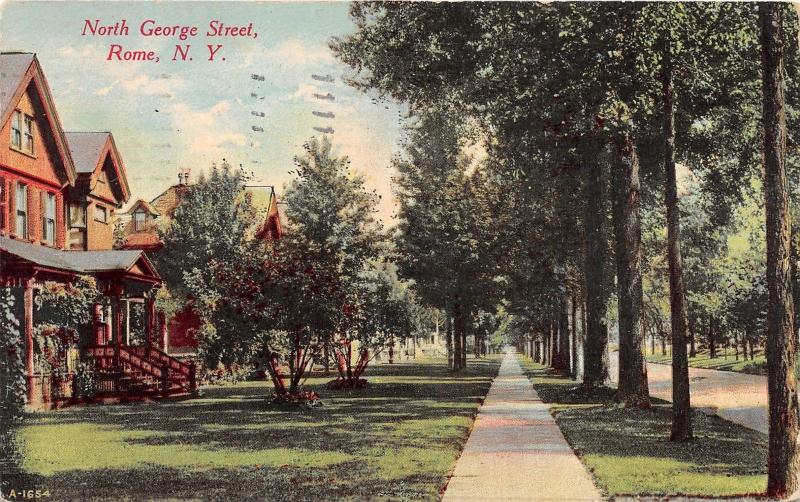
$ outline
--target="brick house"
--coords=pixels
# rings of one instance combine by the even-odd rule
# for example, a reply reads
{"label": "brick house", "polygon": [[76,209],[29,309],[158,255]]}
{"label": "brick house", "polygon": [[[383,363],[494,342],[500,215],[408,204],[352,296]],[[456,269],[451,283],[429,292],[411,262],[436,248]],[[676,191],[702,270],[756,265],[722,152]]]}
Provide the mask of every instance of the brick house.
{"label": "brick house", "polygon": [[[18,315],[23,332],[25,372],[28,402],[32,405],[60,403],[72,399],[68,367],[64,377],[37,372],[34,363],[34,297],[47,281],[68,284],[85,275],[94,277],[108,308],[98,305],[93,309],[94,325],[77,350],[97,371],[97,397],[108,399],[186,394],[194,390],[194,376],[192,368],[166,355],[150,343],[154,327],[154,290],[160,286],[161,279],[144,253],[137,250],[113,250],[112,216],[130,197],[124,165],[110,133],[82,132],[64,133],[49,86],[38,60],[33,53],[0,53],[0,238],[0,284],[20,297]],[[145,303],[147,343],[140,347],[126,345],[123,306],[132,301]]]}

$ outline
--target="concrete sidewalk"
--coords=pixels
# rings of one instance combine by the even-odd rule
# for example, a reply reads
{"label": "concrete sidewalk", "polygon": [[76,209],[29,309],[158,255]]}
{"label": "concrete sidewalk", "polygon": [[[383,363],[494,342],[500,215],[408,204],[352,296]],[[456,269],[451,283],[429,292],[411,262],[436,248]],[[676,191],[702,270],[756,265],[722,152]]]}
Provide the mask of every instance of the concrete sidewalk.
{"label": "concrete sidewalk", "polygon": [[511,349],[505,356],[499,371],[477,416],[474,428],[458,461],[453,475],[447,487],[443,500],[449,502],[468,500],[563,500],[574,501],[602,499],[600,492],[595,486],[590,475],[575,455],[561,433],[546,404],[542,403],[529,380],[522,372],[516,353]]}

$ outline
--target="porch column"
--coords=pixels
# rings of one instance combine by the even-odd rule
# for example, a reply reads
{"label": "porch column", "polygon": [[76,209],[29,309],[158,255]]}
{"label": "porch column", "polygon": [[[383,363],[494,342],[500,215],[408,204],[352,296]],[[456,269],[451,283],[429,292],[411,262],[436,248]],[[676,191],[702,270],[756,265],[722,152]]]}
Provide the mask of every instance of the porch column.
{"label": "porch column", "polygon": [[162,343],[162,348],[163,352],[168,353],[168,329],[166,319],[163,312],[159,314],[160,331],[160,335]]}
{"label": "porch column", "polygon": [[125,344],[129,346],[130,344],[130,299],[126,297],[124,301],[125,307],[124,317],[125,319]]}
{"label": "porch column", "polygon": [[146,319],[145,323],[146,337],[146,345],[148,348],[152,346],[156,322],[155,299],[151,292],[145,298],[145,315]]}
{"label": "porch column", "polygon": [[27,394],[27,399],[28,403],[33,403],[35,394],[34,389],[35,384],[34,367],[33,328],[33,306],[34,280],[31,278],[25,280],[23,297],[24,317],[25,355],[25,367]]}
{"label": "porch column", "polygon": [[121,292],[115,290],[112,297],[112,331],[115,345],[114,358],[114,365],[118,368],[120,364],[120,349],[122,345],[122,331],[123,327],[122,310],[122,305]]}

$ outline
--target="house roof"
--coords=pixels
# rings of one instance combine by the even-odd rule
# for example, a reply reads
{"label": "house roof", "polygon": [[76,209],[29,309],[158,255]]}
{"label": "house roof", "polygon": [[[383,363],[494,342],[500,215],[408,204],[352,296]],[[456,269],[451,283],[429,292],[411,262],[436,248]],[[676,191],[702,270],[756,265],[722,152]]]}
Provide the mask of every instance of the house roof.
{"label": "house roof", "polygon": [[4,52],[0,55],[0,124],[6,123],[20,98],[30,84],[34,83],[44,106],[46,119],[53,133],[57,149],[64,168],[67,182],[72,185],[75,181],[76,173],[63,129],[60,122],[49,85],[34,53]]}
{"label": "house roof", "polygon": [[158,216],[161,214],[153,206],[152,204],[143,199],[137,199],[133,204],[128,210],[127,213],[132,215],[138,208],[142,207],[149,212],[152,216]]}
{"label": "house roof", "polygon": [[0,112],[4,117],[6,112],[12,105],[12,101],[20,84],[34,59],[34,53],[0,53],[0,71],[2,71],[2,78],[0,78]]}
{"label": "house roof", "polygon": [[145,268],[153,278],[160,279],[157,273],[141,250],[77,251],[66,251],[20,241],[0,235],[0,250],[39,266],[77,273],[128,272],[138,263],[144,262]]}
{"label": "house roof", "polygon": [[162,215],[166,215],[172,217],[174,211],[180,203],[183,196],[188,189],[190,185],[174,185],[171,186],[161,194],[154,198],[151,202],[152,207]]}
{"label": "house roof", "polygon": [[108,132],[71,132],[65,133],[76,172],[81,175],[94,177],[98,175],[103,167],[107,154],[111,155],[113,164],[117,172],[116,176],[119,182],[123,200],[127,200],[130,194],[130,189],[121,156],[116,148],[112,134]]}
{"label": "house roof", "polygon": [[77,173],[93,173],[103,152],[110,134],[109,132],[65,132],[74,164]]}
{"label": "house roof", "polygon": [[127,235],[122,246],[123,249],[156,250],[163,249],[164,244],[155,232],[149,231],[145,231],[143,232],[137,232]]}

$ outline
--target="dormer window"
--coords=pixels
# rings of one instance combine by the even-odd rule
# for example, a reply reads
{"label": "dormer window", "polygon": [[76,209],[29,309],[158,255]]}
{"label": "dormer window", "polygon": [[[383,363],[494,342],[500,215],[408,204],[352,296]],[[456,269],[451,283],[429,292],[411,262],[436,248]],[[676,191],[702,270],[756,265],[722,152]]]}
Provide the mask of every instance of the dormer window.
{"label": "dormer window", "polygon": [[134,213],[133,217],[134,225],[134,230],[136,232],[145,230],[147,219],[147,213],[142,209],[137,209]]}

